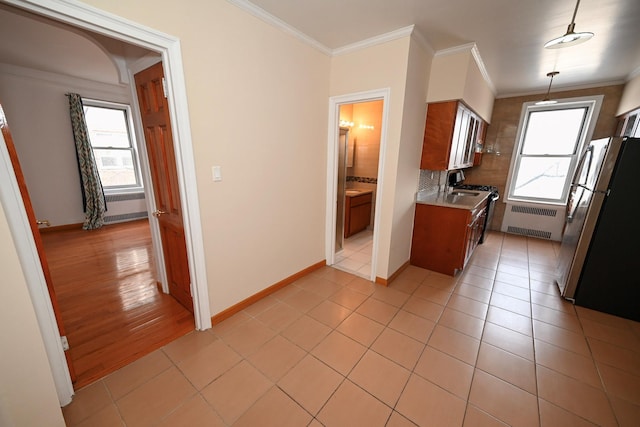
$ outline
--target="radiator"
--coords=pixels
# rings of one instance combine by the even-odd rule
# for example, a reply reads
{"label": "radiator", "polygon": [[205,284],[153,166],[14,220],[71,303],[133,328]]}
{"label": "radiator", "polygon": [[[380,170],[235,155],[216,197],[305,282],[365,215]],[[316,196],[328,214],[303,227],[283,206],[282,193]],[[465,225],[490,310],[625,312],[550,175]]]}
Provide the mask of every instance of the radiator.
{"label": "radiator", "polygon": [[561,241],[563,229],[565,221],[565,206],[546,205],[523,203],[507,203],[505,212],[502,223],[501,230],[503,232],[528,236],[540,238],[548,240]]}
{"label": "radiator", "polygon": [[121,194],[110,194],[105,196],[107,207],[104,220],[106,224],[109,224],[134,220],[148,217],[144,193],[125,193]]}

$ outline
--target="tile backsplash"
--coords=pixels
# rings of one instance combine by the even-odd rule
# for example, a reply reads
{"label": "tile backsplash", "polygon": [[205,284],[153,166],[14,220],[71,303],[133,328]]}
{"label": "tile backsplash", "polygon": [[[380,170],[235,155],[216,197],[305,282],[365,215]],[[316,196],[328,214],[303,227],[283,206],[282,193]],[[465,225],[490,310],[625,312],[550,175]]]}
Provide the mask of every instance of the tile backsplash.
{"label": "tile backsplash", "polygon": [[446,186],[447,175],[447,171],[434,171],[423,169],[420,172],[419,180],[418,191],[424,191],[428,193],[435,193],[437,192]]}

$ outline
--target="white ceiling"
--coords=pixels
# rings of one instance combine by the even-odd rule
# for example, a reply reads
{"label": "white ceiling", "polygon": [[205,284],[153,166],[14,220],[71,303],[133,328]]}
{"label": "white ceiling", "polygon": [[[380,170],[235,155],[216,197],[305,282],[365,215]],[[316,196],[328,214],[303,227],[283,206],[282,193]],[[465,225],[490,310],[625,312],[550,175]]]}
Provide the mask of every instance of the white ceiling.
{"label": "white ceiling", "polygon": [[[568,48],[551,50],[542,48],[545,42],[566,32],[576,6],[576,0],[275,0],[251,0],[250,4],[255,5],[332,50],[413,25],[435,51],[475,42],[497,95],[502,96],[545,91],[549,83],[548,72],[556,70],[561,72],[553,81],[553,88],[584,86],[623,82],[640,72],[640,0],[581,0],[575,21],[575,32],[588,31],[596,35],[586,43]],[[241,6],[250,2],[244,0],[229,0]]]}
{"label": "white ceiling", "polygon": [[[310,38],[324,50],[329,52],[391,32],[412,26],[436,52],[475,42],[497,97],[544,92],[550,83],[546,73],[556,70],[561,72],[553,81],[553,89],[621,83],[640,73],[640,0],[581,0],[576,19],[576,31],[589,31],[595,33],[595,37],[583,44],[563,49],[549,50],[542,48],[545,42],[566,32],[576,5],[576,0],[250,0],[227,0],[245,9],[253,9],[281,21],[289,30]],[[142,49],[86,32],[15,9],[0,2],[0,62],[59,72],[65,67],[76,69],[80,77],[104,81],[114,79],[113,66],[119,61],[128,61],[149,53]],[[95,57],[89,61],[78,53],[91,51]],[[104,75],[108,59],[112,61],[111,76]],[[68,35],[64,43],[53,43],[64,33]],[[104,55],[95,50],[98,45]]]}
{"label": "white ceiling", "polygon": [[0,63],[19,66],[42,71],[72,76],[97,82],[113,84],[128,84],[126,68],[127,63],[153,53],[145,49],[94,33],[80,29],[9,6],[0,2]]}

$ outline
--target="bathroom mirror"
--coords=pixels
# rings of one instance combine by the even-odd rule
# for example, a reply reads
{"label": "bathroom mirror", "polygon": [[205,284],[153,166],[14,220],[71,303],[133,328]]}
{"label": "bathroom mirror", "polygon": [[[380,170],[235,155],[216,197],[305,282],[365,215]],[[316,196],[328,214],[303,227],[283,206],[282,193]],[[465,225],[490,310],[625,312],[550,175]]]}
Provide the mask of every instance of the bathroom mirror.
{"label": "bathroom mirror", "polygon": [[352,167],[354,166],[355,146],[355,142],[356,144],[355,137],[352,141],[347,138],[346,145],[347,158],[346,162],[346,166],[348,167]]}

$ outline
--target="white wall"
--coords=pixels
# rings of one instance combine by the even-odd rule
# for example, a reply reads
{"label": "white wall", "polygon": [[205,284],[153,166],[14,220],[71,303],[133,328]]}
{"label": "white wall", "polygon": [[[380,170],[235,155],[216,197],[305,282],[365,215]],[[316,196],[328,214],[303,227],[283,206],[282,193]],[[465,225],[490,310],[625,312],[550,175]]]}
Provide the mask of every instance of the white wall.
{"label": "white wall", "polygon": [[634,78],[626,83],[624,90],[616,115],[617,116],[627,113],[639,107],[640,107],[640,74]]}
{"label": "white wall", "polygon": [[0,425],[4,427],[21,426],[65,426],[59,405],[58,398],[34,310],[5,215],[4,209],[0,205],[0,269],[1,273],[0,294],[0,340],[2,344],[0,370]]}
{"label": "white wall", "polygon": [[[70,122],[68,102],[65,93],[76,92],[85,97],[117,102],[130,103],[130,92],[128,86],[104,84],[68,76],[38,71],[4,64],[0,64],[0,98],[7,117],[37,219],[48,219],[53,226],[82,223],[84,218],[79,176],[74,143]],[[116,205],[108,215],[122,210]],[[138,203],[132,207],[138,208]]]}

